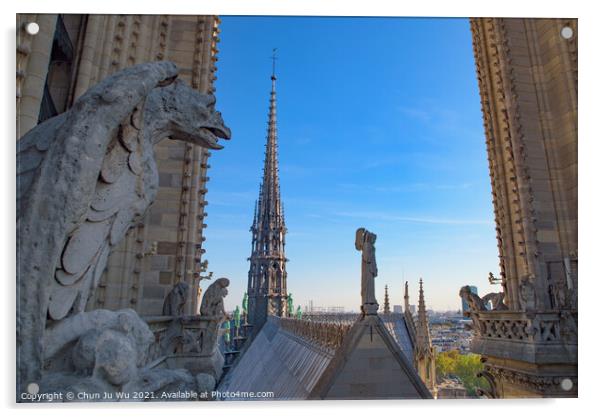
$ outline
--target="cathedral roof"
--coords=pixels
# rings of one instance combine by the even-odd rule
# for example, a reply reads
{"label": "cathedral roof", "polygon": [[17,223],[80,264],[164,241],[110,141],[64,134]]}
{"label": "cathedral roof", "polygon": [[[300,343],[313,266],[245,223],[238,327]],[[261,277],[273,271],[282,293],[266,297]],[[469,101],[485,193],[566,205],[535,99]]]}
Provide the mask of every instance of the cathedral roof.
{"label": "cathedral roof", "polygon": [[235,366],[219,385],[218,390],[237,391],[265,391],[274,392],[274,399],[281,399],[337,398],[431,398],[430,394],[418,376],[413,366],[413,347],[403,315],[392,314],[387,317],[371,316],[356,320],[346,333],[340,344],[334,348],[326,347],[288,330],[281,319],[271,316],[253,340]]}

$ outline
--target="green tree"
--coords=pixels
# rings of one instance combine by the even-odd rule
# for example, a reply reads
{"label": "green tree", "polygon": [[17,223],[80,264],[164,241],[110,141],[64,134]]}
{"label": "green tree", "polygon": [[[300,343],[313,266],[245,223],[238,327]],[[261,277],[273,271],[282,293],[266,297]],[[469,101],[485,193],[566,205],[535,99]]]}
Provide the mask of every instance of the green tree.
{"label": "green tree", "polygon": [[436,360],[437,375],[444,377],[455,377],[459,379],[467,391],[468,395],[475,396],[477,389],[485,387],[487,383],[483,378],[479,378],[475,375],[483,370],[483,365],[480,360],[480,355],[471,353],[463,355],[457,350],[450,350],[452,351],[442,352],[437,355]]}

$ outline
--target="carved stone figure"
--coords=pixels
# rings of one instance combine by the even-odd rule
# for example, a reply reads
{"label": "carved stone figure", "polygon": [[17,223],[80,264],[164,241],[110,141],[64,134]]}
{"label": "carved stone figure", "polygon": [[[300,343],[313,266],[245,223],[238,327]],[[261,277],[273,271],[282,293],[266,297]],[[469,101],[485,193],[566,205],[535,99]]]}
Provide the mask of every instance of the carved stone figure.
{"label": "carved stone figure", "polygon": [[175,285],[167,296],[164,301],[162,312],[163,316],[181,316],[183,313],[184,306],[186,302],[189,288],[188,283],[180,282]]}
{"label": "carved stone figure", "polygon": [[519,296],[521,303],[522,310],[529,311],[535,310],[536,306],[535,294],[535,290],[534,286],[532,282],[533,276],[524,276],[520,279],[519,286]]}
{"label": "carved stone figure", "polygon": [[229,279],[225,278],[219,278],[209,286],[205,293],[201,304],[200,311],[201,316],[216,317],[221,317],[226,320],[227,314],[224,307],[223,299],[228,293],[227,287],[229,286]]}
{"label": "carved stone figure", "polygon": [[460,297],[466,301],[468,305],[471,312],[485,311],[486,309],[485,305],[482,299],[471,291],[470,286],[463,286],[459,293]]}
{"label": "carved stone figure", "polygon": [[17,144],[17,269],[17,325],[18,377],[20,385],[40,380],[42,367],[42,343],[46,326],[53,326],[55,322],[83,311],[103,272],[110,252],[124,237],[128,229],[139,222],[155,198],[158,187],[158,174],[152,146],[164,138],[185,141],[211,149],[219,149],[218,137],[230,138],[230,131],[224,126],[220,113],[214,110],[215,97],[201,94],[177,79],[177,66],[169,62],[154,62],[135,66],[116,73],[90,89],[80,97],[70,110],[39,125],[22,137]]}
{"label": "carved stone figure", "polygon": [[376,240],[376,235],[363,228],[359,228],[356,232],[355,246],[357,250],[362,252],[361,285],[362,308],[363,314],[376,314],[378,310],[378,303],[375,296],[375,289],[374,280],[378,273],[375,256],[375,249],[374,245]]}
{"label": "carved stone figure", "polygon": [[[132,309],[118,311],[98,310],[80,313],[63,320],[46,332],[44,343],[44,364],[45,372],[39,384],[42,392],[83,393],[91,394],[144,392],[157,392],[168,391],[175,386],[194,388],[194,379],[190,373],[183,369],[145,369],[149,350],[155,339],[145,322]],[[113,400],[119,399],[114,395]]]}
{"label": "carved stone figure", "polygon": [[492,310],[497,311],[504,310],[508,310],[508,307],[504,303],[504,296],[505,296],[503,292],[493,292],[485,295],[482,300],[485,305],[489,302],[491,302]]}
{"label": "carved stone figure", "polygon": [[131,345],[135,347],[136,355],[135,366],[140,367],[146,363],[148,348],[154,341],[154,337],[148,326],[138,315],[134,310],[128,309],[119,311],[97,310],[77,314],[61,321],[46,331],[42,343],[44,347],[44,368],[53,371],[73,371],[84,375],[95,366],[95,348],[98,344],[98,337],[106,330],[116,331],[122,333],[131,341]]}

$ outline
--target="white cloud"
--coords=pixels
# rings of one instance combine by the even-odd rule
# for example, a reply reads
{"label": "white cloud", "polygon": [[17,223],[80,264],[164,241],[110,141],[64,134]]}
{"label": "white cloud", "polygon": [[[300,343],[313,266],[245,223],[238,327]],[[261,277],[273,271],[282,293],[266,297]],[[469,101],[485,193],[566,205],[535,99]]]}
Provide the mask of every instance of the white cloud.
{"label": "white cloud", "polygon": [[392,221],[416,223],[459,225],[467,225],[471,224],[478,225],[491,225],[492,221],[487,220],[469,219],[456,219],[440,217],[401,216],[399,215],[383,212],[348,212],[342,211],[334,213],[336,215],[346,217],[367,219],[376,220]]}

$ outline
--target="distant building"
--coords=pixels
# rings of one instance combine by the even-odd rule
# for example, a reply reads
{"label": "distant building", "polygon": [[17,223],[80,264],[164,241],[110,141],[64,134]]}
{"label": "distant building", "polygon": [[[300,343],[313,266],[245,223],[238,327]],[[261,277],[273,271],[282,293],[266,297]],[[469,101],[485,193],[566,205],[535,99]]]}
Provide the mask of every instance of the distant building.
{"label": "distant building", "polygon": [[[468,304],[466,301],[467,300],[462,299],[462,313],[465,314],[465,313],[470,311]],[[478,290],[476,286],[470,286],[470,289],[473,294],[478,295]]]}
{"label": "distant building", "polygon": [[402,306],[400,305],[393,305],[393,313],[399,313],[399,314],[403,313]]}

